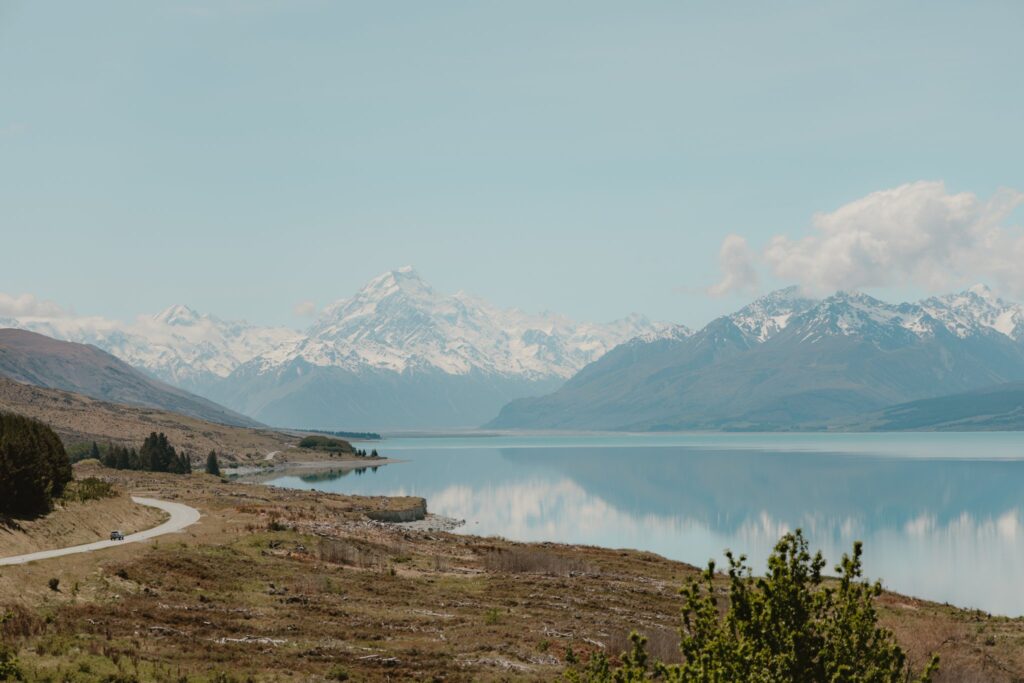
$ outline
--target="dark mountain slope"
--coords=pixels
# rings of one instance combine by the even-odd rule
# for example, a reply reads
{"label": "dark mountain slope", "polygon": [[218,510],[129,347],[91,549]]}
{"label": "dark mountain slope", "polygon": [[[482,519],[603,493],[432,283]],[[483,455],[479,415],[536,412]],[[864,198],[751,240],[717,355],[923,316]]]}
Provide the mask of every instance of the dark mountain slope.
{"label": "dark mountain slope", "polygon": [[878,412],[847,423],[842,426],[852,430],[901,431],[925,430],[932,431],[1024,431],[1024,382],[1002,384],[982,389],[895,405]]}
{"label": "dark mountain slope", "polygon": [[40,334],[16,329],[0,329],[0,376],[27,384],[77,393],[101,400],[160,409],[227,425],[257,427],[259,423],[212,402],[161,382],[146,375],[94,346],[55,340]]}

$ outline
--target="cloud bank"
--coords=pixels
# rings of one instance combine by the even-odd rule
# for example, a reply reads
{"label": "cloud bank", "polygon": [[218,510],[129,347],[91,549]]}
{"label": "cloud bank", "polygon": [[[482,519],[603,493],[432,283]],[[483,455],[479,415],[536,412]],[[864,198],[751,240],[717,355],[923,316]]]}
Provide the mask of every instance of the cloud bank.
{"label": "cloud bank", "polygon": [[293,310],[294,315],[305,318],[312,317],[316,314],[316,304],[310,300],[304,300],[294,305]]}
{"label": "cloud bank", "polygon": [[56,318],[64,316],[66,312],[56,303],[48,300],[42,300],[31,294],[12,295],[0,292],[0,316],[25,317],[35,317]]}
{"label": "cloud bank", "polygon": [[751,288],[763,270],[784,281],[799,284],[810,293],[825,294],[841,289],[912,285],[935,291],[983,280],[1018,296],[1024,292],[1024,228],[1005,225],[1015,209],[1024,203],[1024,192],[1002,188],[986,201],[969,192],[949,194],[943,182],[921,181],[875,192],[828,213],[814,215],[810,233],[798,236],[776,235],[763,250],[755,251],[742,236],[730,235],[723,242],[719,256],[722,278],[708,290],[715,296]]}

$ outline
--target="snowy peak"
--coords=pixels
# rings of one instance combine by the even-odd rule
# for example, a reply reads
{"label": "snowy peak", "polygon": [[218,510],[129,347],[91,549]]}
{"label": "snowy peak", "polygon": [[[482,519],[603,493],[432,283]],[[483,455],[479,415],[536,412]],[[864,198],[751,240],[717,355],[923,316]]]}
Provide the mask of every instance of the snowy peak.
{"label": "snowy peak", "polygon": [[384,273],[374,278],[362,288],[355,298],[373,301],[385,299],[392,296],[399,295],[419,299],[431,298],[435,294],[430,286],[425,282],[411,266],[404,267]]}
{"label": "snowy peak", "polygon": [[912,304],[891,305],[860,292],[848,292],[840,291],[809,309],[794,320],[794,334],[798,335],[801,342],[815,342],[826,336],[855,336],[881,343],[908,343],[914,340],[934,336],[941,325],[920,306]]}
{"label": "snowy peak", "polygon": [[261,359],[263,372],[300,358],[313,365],[342,367],[356,371],[366,368],[398,372],[434,370],[462,376],[474,372],[534,379],[568,377],[615,346],[631,338],[659,330],[663,327],[636,315],[606,324],[579,323],[551,312],[534,315],[515,309],[500,309],[464,293],[449,295],[438,293],[409,266],[375,277],[351,298],[329,305],[308,332],[305,342],[277,350]]}
{"label": "snowy peak", "polygon": [[1024,340],[1024,305],[1004,301],[985,285],[975,285],[959,293],[926,299],[921,304],[931,315],[942,322],[952,333],[961,338],[990,333],[994,331],[1007,336],[1016,341]]}
{"label": "snowy peak", "polygon": [[157,315],[153,316],[153,320],[160,324],[173,326],[182,325],[193,325],[199,321],[201,317],[198,313],[186,305],[177,304],[169,307]]}
{"label": "snowy peak", "polygon": [[787,327],[791,318],[796,314],[800,314],[815,305],[818,301],[803,296],[799,287],[792,286],[769,293],[729,316],[733,323],[739,328],[750,343],[763,343]]}

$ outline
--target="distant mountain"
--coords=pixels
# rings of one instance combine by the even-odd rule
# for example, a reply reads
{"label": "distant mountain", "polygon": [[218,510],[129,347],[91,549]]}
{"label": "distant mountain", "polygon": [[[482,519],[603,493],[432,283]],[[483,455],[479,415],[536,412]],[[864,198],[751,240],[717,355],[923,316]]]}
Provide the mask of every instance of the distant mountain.
{"label": "distant mountain", "polygon": [[183,305],[175,305],[154,316],[142,316],[129,323],[95,317],[22,318],[15,320],[0,321],[8,326],[34,331],[53,338],[93,345],[110,353],[135,367],[143,369],[166,382],[187,390],[203,394],[214,384],[228,375],[241,364],[266,351],[299,338],[301,333],[286,328],[260,327],[241,321],[231,322],[207,315],[202,315]]}
{"label": "distant mountain", "polygon": [[227,425],[257,427],[259,423],[205,399],[152,378],[111,355],[93,346],[56,340],[37,333],[15,329],[0,329],[0,377],[35,386],[73,392],[104,401],[161,409]]}
{"label": "distant mountain", "polygon": [[380,274],[353,296],[327,307],[312,327],[304,332],[225,321],[178,304],[155,316],[145,316],[128,323],[93,317],[18,318],[0,322],[63,340],[91,344],[171,384],[196,393],[270,424],[328,429],[436,429],[479,426],[512,399],[552,392],[567,378],[620,343],[635,336],[684,338],[690,330],[657,324],[635,315],[607,324],[579,323],[554,313],[531,314],[515,309],[500,309],[466,294],[444,295],[433,290],[411,267]]}
{"label": "distant mountain", "polygon": [[982,287],[916,304],[891,305],[857,292],[840,292],[819,302],[804,297],[792,288],[765,296],[732,315],[719,318],[695,334],[679,338],[635,339],[592,363],[549,396],[511,401],[487,427],[496,428],[649,430],[692,429],[732,429],[765,430],[819,428],[829,422],[903,402],[1024,379],[1024,345],[1021,341],[1020,306],[1004,303]]}
{"label": "distant mountain", "polygon": [[474,427],[493,416],[509,399],[553,391],[568,377],[621,342],[638,335],[659,333],[664,328],[637,315],[605,325],[576,322],[555,314],[532,315],[515,309],[499,309],[465,294],[445,295],[436,292],[410,267],[379,275],[353,297],[330,305],[302,338],[256,357],[240,366],[208,394],[267,423],[332,428],[351,426],[381,430]]}
{"label": "distant mountain", "polygon": [[999,384],[992,387],[895,405],[875,413],[860,417],[842,425],[843,428],[861,431],[1024,431],[1024,382]]}

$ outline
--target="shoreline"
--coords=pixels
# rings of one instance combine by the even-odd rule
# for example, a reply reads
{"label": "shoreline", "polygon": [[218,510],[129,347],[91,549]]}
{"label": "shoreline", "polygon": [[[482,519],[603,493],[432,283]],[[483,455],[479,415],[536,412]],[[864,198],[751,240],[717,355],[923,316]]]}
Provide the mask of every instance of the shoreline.
{"label": "shoreline", "polygon": [[278,478],[293,473],[313,474],[322,472],[339,471],[346,471],[372,468],[390,464],[399,464],[407,461],[401,459],[380,457],[354,459],[283,462],[266,466],[248,465],[235,468],[227,468],[223,475],[231,481],[243,483],[252,483],[265,484],[266,480]]}

